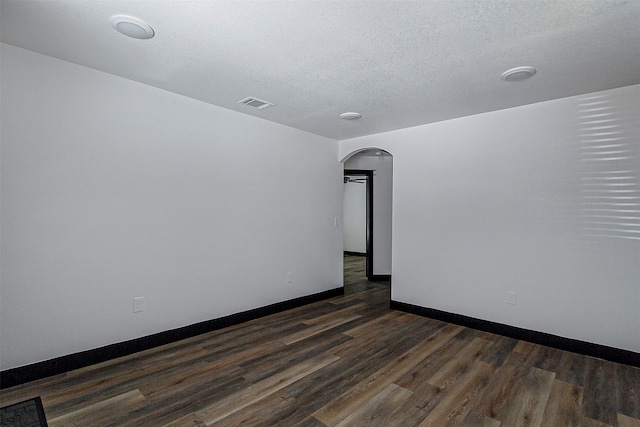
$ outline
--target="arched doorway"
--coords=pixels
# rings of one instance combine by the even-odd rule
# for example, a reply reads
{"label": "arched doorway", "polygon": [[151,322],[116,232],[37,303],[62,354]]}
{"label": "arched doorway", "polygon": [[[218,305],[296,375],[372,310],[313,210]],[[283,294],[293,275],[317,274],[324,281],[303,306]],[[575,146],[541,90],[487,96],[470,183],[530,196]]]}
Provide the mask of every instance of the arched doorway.
{"label": "arched doorway", "polygon": [[371,148],[356,152],[344,159],[344,177],[343,231],[345,258],[345,287],[356,282],[362,284],[354,274],[361,270],[356,266],[363,265],[362,278],[370,282],[389,282],[391,278],[392,196],[393,156],[383,149]]}

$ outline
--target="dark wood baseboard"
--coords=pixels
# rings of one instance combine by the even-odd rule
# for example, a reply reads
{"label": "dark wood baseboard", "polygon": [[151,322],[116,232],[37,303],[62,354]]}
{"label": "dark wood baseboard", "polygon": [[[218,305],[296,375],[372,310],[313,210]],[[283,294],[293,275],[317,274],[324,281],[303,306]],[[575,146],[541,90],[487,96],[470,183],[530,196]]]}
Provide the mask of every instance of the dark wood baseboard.
{"label": "dark wood baseboard", "polygon": [[326,291],[281,302],[215,319],[201,322],[191,325],[135,339],[109,345],[95,349],[72,354],[41,362],[7,370],[0,372],[0,390],[66,372],[131,354],[234,325],[312,303],[344,294],[344,288],[340,287]]}
{"label": "dark wood baseboard", "polygon": [[345,255],[360,256],[366,257],[368,255],[365,253],[356,252],[350,251],[344,251],[344,253]]}
{"label": "dark wood baseboard", "polygon": [[391,300],[390,307],[393,309],[467,327],[508,337],[554,348],[636,367],[640,367],[640,353],[558,336],[484,320],[410,304]]}
{"label": "dark wood baseboard", "polygon": [[376,282],[383,281],[390,281],[391,279],[391,275],[374,275],[368,280]]}

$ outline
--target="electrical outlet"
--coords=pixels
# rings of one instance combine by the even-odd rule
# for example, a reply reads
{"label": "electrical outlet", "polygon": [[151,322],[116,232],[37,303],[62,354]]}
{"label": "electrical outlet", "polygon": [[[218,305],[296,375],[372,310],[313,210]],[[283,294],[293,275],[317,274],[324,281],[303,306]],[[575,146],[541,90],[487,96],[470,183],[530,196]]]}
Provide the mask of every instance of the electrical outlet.
{"label": "electrical outlet", "polygon": [[134,298],[133,311],[134,313],[139,312],[141,312],[145,310],[145,301],[144,297],[136,297]]}
{"label": "electrical outlet", "polygon": [[516,305],[516,292],[510,291],[508,291],[507,294],[507,303],[512,305]]}
{"label": "electrical outlet", "polygon": [[287,283],[293,283],[293,274],[292,272],[288,272],[287,275]]}

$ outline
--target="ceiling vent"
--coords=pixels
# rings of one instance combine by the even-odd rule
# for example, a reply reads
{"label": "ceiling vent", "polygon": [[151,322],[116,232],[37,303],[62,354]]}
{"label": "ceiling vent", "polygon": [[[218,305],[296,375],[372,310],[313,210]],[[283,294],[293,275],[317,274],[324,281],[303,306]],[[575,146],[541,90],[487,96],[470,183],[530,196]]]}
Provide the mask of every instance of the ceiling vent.
{"label": "ceiling vent", "polygon": [[265,109],[274,105],[274,104],[255,98],[251,97],[249,97],[237,102],[239,103],[260,109]]}

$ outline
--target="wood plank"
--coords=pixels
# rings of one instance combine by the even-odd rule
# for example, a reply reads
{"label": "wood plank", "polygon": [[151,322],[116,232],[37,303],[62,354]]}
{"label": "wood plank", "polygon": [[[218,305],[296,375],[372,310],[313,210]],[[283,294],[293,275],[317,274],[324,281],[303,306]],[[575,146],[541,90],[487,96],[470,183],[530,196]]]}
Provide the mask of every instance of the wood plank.
{"label": "wood plank", "polygon": [[243,427],[263,425],[265,420],[277,419],[278,414],[285,408],[295,405],[295,399],[283,391],[279,391],[275,393],[255,402],[241,411],[238,411],[210,425],[210,426],[231,427],[243,426]]}
{"label": "wood plank", "polygon": [[[389,345],[394,345],[394,343],[408,335],[414,338],[416,343],[423,339],[428,337],[437,330],[445,326],[445,324],[439,322],[435,323],[426,319],[420,322],[404,323],[396,318],[392,321],[386,321],[384,327],[378,325],[374,327],[370,324],[364,329],[358,332],[352,340],[336,347],[330,352],[340,357],[347,357],[351,354],[356,353],[376,342],[380,343],[385,342]],[[361,318],[353,322],[355,323],[360,322],[361,325],[365,325]],[[348,336],[354,336],[351,330],[344,333]]]}
{"label": "wood plank", "polygon": [[588,357],[578,354],[562,351],[561,357],[559,362],[555,369],[557,379],[566,382],[580,386],[584,386],[584,382],[586,361]]}
{"label": "wood plank", "polygon": [[66,378],[67,373],[54,376],[15,386],[11,388],[0,390],[0,407],[3,407],[15,404],[42,395],[42,390],[56,390],[58,384]]}
{"label": "wood plank", "polygon": [[285,347],[285,344],[278,340],[272,340],[262,343],[257,343],[253,345],[245,345],[244,348],[240,348],[235,351],[228,352],[228,354],[216,354],[215,356],[207,355],[204,359],[210,366],[214,366],[221,370],[235,365],[239,365],[260,357],[271,352],[276,352]]}
{"label": "wood plank", "polygon": [[158,399],[169,398],[175,394],[173,390],[180,388],[182,392],[192,397],[197,390],[204,388],[211,389],[210,393],[214,395],[217,390],[223,388],[228,384],[234,382],[242,382],[242,376],[245,371],[241,368],[237,366],[228,366],[221,370],[217,366],[209,364],[198,365],[193,366],[191,370],[179,376],[155,377],[155,381],[151,381],[139,389],[142,394],[148,399]]}
{"label": "wood plank", "polygon": [[310,375],[287,387],[285,391],[296,398],[297,406],[294,412],[284,413],[278,419],[279,425],[294,425],[305,417],[309,413],[313,413],[334,400],[340,395],[356,385],[375,372],[381,366],[385,366],[404,353],[417,343],[416,337],[409,335],[399,337],[392,344],[387,340],[376,342],[357,353],[350,354],[331,365]]}
{"label": "wood plank", "polygon": [[113,376],[108,376],[104,371],[97,374],[95,380],[88,377],[76,383],[67,383],[54,392],[42,394],[43,402],[46,406],[48,416],[55,418],[60,415],[67,413],[127,392],[133,389],[143,389],[146,384],[158,381],[164,378],[180,377],[184,374],[208,366],[200,360],[207,352],[197,349],[192,353],[177,353],[174,358],[158,360],[154,356],[151,362],[142,364],[136,361],[132,366],[140,368],[128,372],[119,364],[113,367]]}
{"label": "wood plank", "polygon": [[389,419],[402,403],[406,401],[411,396],[412,392],[394,384],[390,384],[382,390],[376,395],[370,399],[337,425],[337,427],[343,427],[356,425],[359,426],[376,426],[385,427],[390,426]]}
{"label": "wood plank", "polygon": [[547,405],[543,414],[541,426],[561,425],[564,427],[580,427],[580,408],[582,401],[582,396],[583,392],[582,388],[573,384],[567,383],[556,379],[553,382]]}
{"label": "wood plank", "polygon": [[375,396],[395,380],[412,368],[423,359],[438,349],[460,331],[461,327],[453,325],[449,325],[421,342],[371,375],[318,411],[313,416],[328,426],[336,425],[354,411],[358,407]]}
{"label": "wood plank", "polygon": [[196,414],[192,413],[180,418],[167,424],[165,424],[161,427],[207,427],[204,423]]}
{"label": "wood plank", "polygon": [[320,323],[315,324],[303,330],[288,336],[280,340],[286,345],[289,345],[326,331],[337,326],[350,322],[361,317],[360,315],[345,315],[340,317],[328,319]]}
{"label": "wood plank", "polygon": [[160,372],[171,372],[176,375],[181,369],[189,369],[187,365],[198,363],[205,353],[199,346],[194,346],[189,352],[185,352],[183,346],[177,345],[144,352],[112,360],[108,363],[102,363],[94,366],[94,371],[84,368],[70,372],[56,384],[56,389],[50,389],[42,394],[43,402],[46,406],[51,417],[57,416],[134,389],[148,381],[151,376],[156,375]]}
{"label": "wood plank", "polygon": [[241,361],[240,366],[247,372],[242,376],[249,381],[254,383],[260,381],[285,369],[290,366],[297,364],[320,354],[329,352],[337,346],[354,339],[338,332],[341,327],[339,326],[327,332],[310,337],[306,339],[287,346],[282,344],[279,348],[265,352],[256,357],[246,361]]}
{"label": "wood plank", "polygon": [[455,337],[462,340],[471,341],[477,338],[487,341],[494,341],[499,337],[496,335],[491,333],[470,328],[465,328]]}
{"label": "wood plank", "polygon": [[314,417],[310,416],[299,422],[293,425],[292,427],[326,427],[323,423],[314,418]]}
{"label": "wood plank", "polygon": [[353,337],[357,337],[368,332],[375,331],[379,328],[383,328],[397,321],[404,314],[401,312],[393,310],[382,316],[374,319],[370,321],[345,332],[345,334]]}
{"label": "wood plank", "polygon": [[410,390],[415,391],[424,383],[440,370],[441,367],[452,360],[452,354],[457,354],[469,343],[454,337],[446,341],[446,343],[436,350],[417,365],[408,371],[394,382],[399,385]]}
{"label": "wood plank", "polygon": [[616,388],[616,393],[618,412],[628,417],[640,419],[640,368],[633,367],[619,364],[615,364]]}
{"label": "wood plank", "polygon": [[425,418],[419,425],[419,427],[450,425],[458,425],[462,423],[474,406],[484,390],[487,386],[497,367],[481,362],[475,361],[472,369],[467,370],[461,378],[456,382],[452,384],[444,391],[445,395],[435,407]]}
{"label": "wood plank", "polygon": [[206,424],[210,425],[256,402],[261,399],[270,395],[293,383],[301,378],[338,360],[339,358],[333,355],[324,354],[294,366],[268,378],[248,388],[235,393],[205,408],[197,413]]}
{"label": "wood plank", "polygon": [[533,361],[533,366],[543,370],[557,372],[560,362],[562,355],[562,351],[552,348],[544,346],[538,346],[535,357]]}
{"label": "wood plank", "polygon": [[513,351],[518,353],[522,353],[523,354],[528,355],[533,352],[537,351],[538,347],[537,345],[526,341],[518,341],[518,342],[514,348]]}
{"label": "wood plank", "polygon": [[345,335],[352,339],[339,345],[337,345],[328,352],[335,355],[339,357],[346,357],[352,354],[359,352],[361,349],[373,344],[378,340],[377,337],[369,335],[370,336],[358,337],[354,338],[350,336],[345,334]]}
{"label": "wood plank", "polygon": [[580,421],[580,423],[581,427],[615,427],[610,424],[603,423],[585,416],[581,416]]}
{"label": "wood plank", "polygon": [[479,413],[489,418],[494,419],[503,420],[505,413],[509,410],[511,397],[517,393],[525,379],[530,366],[531,353],[528,357],[522,353],[512,352],[495,374],[475,409]]}
{"label": "wood plank", "polygon": [[540,426],[555,377],[555,373],[531,367],[521,387],[511,400],[511,402],[502,422],[505,426]]}
{"label": "wood plank", "polygon": [[499,420],[493,419],[474,411],[471,411],[464,420],[461,425],[465,427],[500,427],[501,423]]}
{"label": "wood plank", "polygon": [[428,383],[424,382],[412,392],[413,393],[406,402],[399,407],[397,411],[393,413],[389,420],[389,426],[416,426],[421,423],[434,408],[439,404],[441,400],[446,394],[440,389]]}
{"label": "wood plank", "polygon": [[311,326],[316,325],[335,318],[340,317],[344,315],[355,314],[360,314],[356,311],[368,307],[368,304],[365,302],[361,302],[361,303],[354,305],[349,306],[329,313],[314,317],[306,316],[302,323]]}
{"label": "wood plank", "polygon": [[640,419],[627,416],[622,414],[618,414],[618,427],[640,427]]}
{"label": "wood plank", "polygon": [[195,413],[203,408],[232,394],[237,393],[253,385],[240,376],[241,371],[237,371],[237,367],[232,367],[223,372],[217,371],[191,378],[183,384],[177,383],[165,388],[155,388],[146,398],[145,406],[130,412],[124,421],[117,423],[122,427],[154,426],[165,424],[190,413]]}
{"label": "wood plank", "polygon": [[464,347],[457,353],[455,358],[453,358],[440,367],[431,377],[427,379],[427,382],[439,388],[446,388],[457,381],[461,377],[473,366],[473,362],[479,359],[483,352],[491,343],[479,338],[475,338]]}
{"label": "wood plank", "polygon": [[585,372],[582,414],[587,417],[601,422],[606,424],[617,425],[617,396],[615,374],[614,367],[612,363],[593,358],[588,358]]}
{"label": "wood plank", "polygon": [[203,348],[209,352],[208,362],[217,358],[224,358],[236,352],[241,351],[254,346],[269,343],[285,337],[294,333],[302,331],[308,328],[308,326],[299,321],[295,317],[285,322],[279,322],[268,328],[252,328],[244,333],[239,332],[230,336],[216,337],[203,345]]}
{"label": "wood plank", "polygon": [[506,337],[497,336],[494,340],[493,344],[489,347],[487,349],[480,359],[482,361],[497,366],[501,366],[517,344],[518,340]]}
{"label": "wood plank", "polygon": [[107,420],[111,418],[114,411],[124,414],[128,411],[141,406],[144,402],[145,398],[139,390],[133,390],[126,393],[105,400],[48,420],[49,427],[54,427],[102,425],[107,425]]}
{"label": "wood plank", "polygon": [[389,300],[389,289],[382,289],[378,288],[380,289],[368,290],[366,292],[366,298],[362,298],[365,292],[354,293],[350,294],[345,291],[345,296],[339,297],[341,302],[347,302],[360,301],[364,299],[366,301],[380,301]]}

